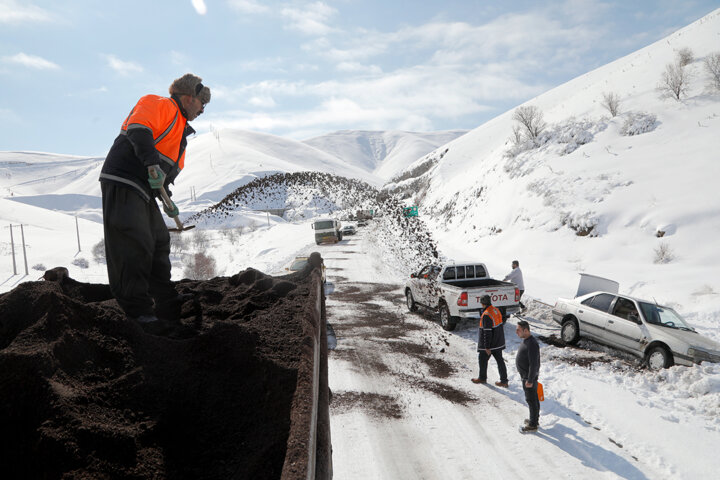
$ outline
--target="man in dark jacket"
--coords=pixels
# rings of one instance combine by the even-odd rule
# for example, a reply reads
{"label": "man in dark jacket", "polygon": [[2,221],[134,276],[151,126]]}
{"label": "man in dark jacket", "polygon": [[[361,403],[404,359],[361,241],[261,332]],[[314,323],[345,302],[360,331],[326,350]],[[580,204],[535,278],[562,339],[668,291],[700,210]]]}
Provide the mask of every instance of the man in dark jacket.
{"label": "man in dark jacket", "polygon": [[538,380],[540,364],[540,355],[538,341],[531,335],[529,325],[527,321],[522,320],[517,323],[516,334],[523,340],[518,349],[516,356],[516,366],[521,378],[523,388],[529,408],[529,417],[521,428],[522,433],[536,432],[538,428],[540,404],[537,391],[538,387]]}
{"label": "man in dark jacket", "polygon": [[[171,195],[168,188],[183,168],[187,136],[195,132],[187,123],[203,113],[205,105],[210,101],[210,90],[201,83],[203,79],[187,73],[173,82],[169,89],[170,98],[147,94],[141,98],[127,117],[105,160],[100,176],[103,206],[103,217],[107,267],[111,291],[127,316],[141,323],[151,323],[161,318],[172,319],[178,318],[182,300],[171,282],[170,245],[169,233],[155,200],[162,186]],[[168,216],[175,217],[180,213],[173,202],[168,207],[162,206]]]}
{"label": "man in dark jacket", "polygon": [[484,309],[479,322],[478,343],[479,377],[471,379],[473,383],[481,384],[485,384],[487,379],[487,372],[489,357],[493,356],[497,362],[500,379],[495,385],[508,388],[508,379],[506,365],[502,355],[502,351],[505,347],[504,328],[501,312],[495,307],[491,305],[491,299],[489,295],[484,295],[481,299],[481,304]]}

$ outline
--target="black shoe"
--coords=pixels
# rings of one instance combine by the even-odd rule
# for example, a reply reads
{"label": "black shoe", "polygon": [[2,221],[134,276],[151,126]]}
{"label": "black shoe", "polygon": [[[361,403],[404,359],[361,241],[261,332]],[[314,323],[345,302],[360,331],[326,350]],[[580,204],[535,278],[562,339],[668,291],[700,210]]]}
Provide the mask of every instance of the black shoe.
{"label": "black shoe", "polygon": [[154,315],[150,314],[146,314],[148,315],[141,315],[137,317],[129,317],[133,320],[141,324],[149,324],[158,321],[158,317]]}

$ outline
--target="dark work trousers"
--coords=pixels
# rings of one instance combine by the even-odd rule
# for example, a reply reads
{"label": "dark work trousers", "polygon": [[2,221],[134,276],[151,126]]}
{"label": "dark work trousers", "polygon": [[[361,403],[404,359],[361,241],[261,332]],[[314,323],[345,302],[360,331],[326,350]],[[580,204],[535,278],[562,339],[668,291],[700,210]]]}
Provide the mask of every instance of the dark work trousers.
{"label": "dark work trousers", "polygon": [[538,426],[539,419],[540,403],[537,391],[538,385],[537,381],[534,382],[532,387],[529,388],[525,386],[525,382],[523,379],[522,384],[525,395],[526,402],[528,403],[529,409],[529,418],[530,426]]}
{"label": "dark work trousers", "polygon": [[155,199],[146,202],[131,186],[127,188],[111,182],[101,182],[106,259],[110,287],[114,296],[129,318],[153,314],[153,300],[158,304],[167,303],[178,296],[170,280],[171,276],[170,251],[170,236]]}
{"label": "dark work trousers", "polygon": [[[502,349],[491,350],[491,354],[495,359],[497,364],[501,382],[506,383],[508,382],[508,376],[505,362],[502,355]],[[488,363],[490,356],[482,349],[478,354],[480,372],[478,378],[482,381],[487,381],[487,373]]]}
{"label": "dark work trousers", "polygon": [[525,290],[519,290],[519,293],[518,302],[521,308],[524,309],[525,307],[525,305],[520,301],[523,295],[524,291]]}

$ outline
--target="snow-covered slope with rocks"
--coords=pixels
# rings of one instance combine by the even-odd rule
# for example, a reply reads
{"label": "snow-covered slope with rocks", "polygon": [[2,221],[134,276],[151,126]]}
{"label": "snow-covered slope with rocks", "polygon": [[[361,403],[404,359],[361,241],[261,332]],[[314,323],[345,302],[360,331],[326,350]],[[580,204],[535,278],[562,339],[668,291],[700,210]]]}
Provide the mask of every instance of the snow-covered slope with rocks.
{"label": "snow-covered slope with rocks", "polygon": [[303,142],[342,159],[353,165],[361,166],[384,180],[388,180],[399,171],[404,170],[407,166],[426,154],[466,133],[466,130],[458,130],[435,132],[376,131],[344,130],[313,138]]}
{"label": "snow-covered slope with rocks", "polygon": [[[497,275],[510,269],[511,259],[520,259],[528,292],[551,304],[558,295],[572,295],[580,271],[613,278],[621,283],[621,291],[672,305],[720,339],[720,287],[718,272],[720,253],[715,246],[720,235],[720,190],[716,185],[720,172],[720,92],[709,90],[703,59],[720,51],[720,9],[656,43],[558,87],[522,105],[538,108],[548,126],[531,148],[513,146],[513,109],[418,160],[385,187],[405,196],[407,203],[420,205],[421,216],[436,234],[443,254],[452,256],[492,258],[491,267]],[[689,48],[695,57],[684,69],[688,75],[687,94],[679,101],[662,97],[657,88],[666,66],[675,61],[680,48]],[[601,105],[604,93],[616,93],[620,99],[620,114],[613,118]]]}

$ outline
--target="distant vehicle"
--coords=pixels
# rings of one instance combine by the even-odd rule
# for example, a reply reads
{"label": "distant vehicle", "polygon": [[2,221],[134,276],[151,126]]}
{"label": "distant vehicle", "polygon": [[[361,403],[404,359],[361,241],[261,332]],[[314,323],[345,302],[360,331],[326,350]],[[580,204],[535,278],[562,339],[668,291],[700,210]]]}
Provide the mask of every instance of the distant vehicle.
{"label": "distant vehicle", "polygon": [[350,225],[347,225],[343,227],[341,231],[342,235],[354,235],[356,232],[356,230],[354,226]]}
{"label": "distant vehicle", "polygon": [[[605,287],[588,293],[582,285],[587,278],[583,277],[577,296],[572,299],[559,298],[552,310],[553,320],[561,325],[561,337],[567,344],[576,344],[581,337],[587,337],[605,345],[625,351],[644,360],[651,370],[658,370],[675,365],[691,366],[703,362],[720,362],[720,344],[699,334],[676,312],[672,308],[626,295],[618,294],[617,283],[609,280]],[[602,286],[602,277],[589,276],[596,287]]]}
{"label": "distant vehicle", "polygon": [[342,240],[341,224],[337,219],[329,218],[321,218],[314,221],[312,227],[315,231],[315,238],[316,244],[319,244],[327,242],[331,242],[336,243]]}
{"label": "distant vehicle", "polygon": [[513,283],[492,279],[489,275],[485,265],[478,262],[454,263],[443,266],[435,265],[426,265],[416,273],[412,273],[405,287],[406,304],[410,311],[417,311],[417,305],[439,311],[441,325],[444,329],[450,331],[455,329],[458,321],[462,318],[480,318],[482,307],[479,301],[483,295],[490,295],[492,304],[502,312],[504,322],[508,315],[519,311],[519,291]]}
{"label": "distant vehicle", "polygon": [[363,227],[368,225],[368,222],[365,220],[360,220],[357,222],[357,226],[359,227]]}
{"label": "distant vehicle", "polygon": [[356,218],[359,220],[365,220],[370,219],[373,217],[374,211],[369,209],[364,209],[366,210],[357,210],[356,214]]}
{"label": "distant vehicle", "polygon": [[[289,266],[284,269],[292,272],[302,271],[308,264],[309,257],[305,256],[298,256],[293,260]],[[323,261],[321,271],[321,278],[323,283],[327,282],[326,281],[326,269]]]}

